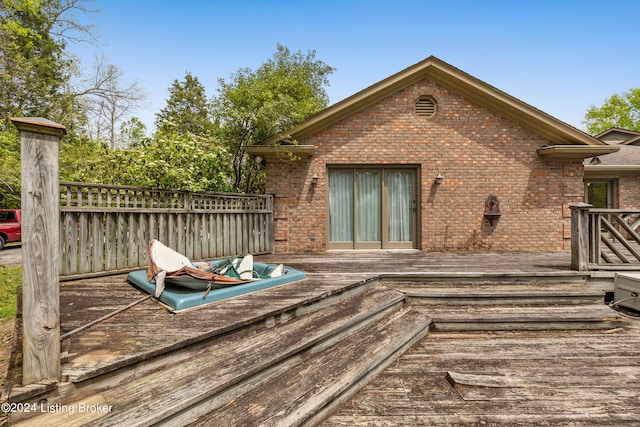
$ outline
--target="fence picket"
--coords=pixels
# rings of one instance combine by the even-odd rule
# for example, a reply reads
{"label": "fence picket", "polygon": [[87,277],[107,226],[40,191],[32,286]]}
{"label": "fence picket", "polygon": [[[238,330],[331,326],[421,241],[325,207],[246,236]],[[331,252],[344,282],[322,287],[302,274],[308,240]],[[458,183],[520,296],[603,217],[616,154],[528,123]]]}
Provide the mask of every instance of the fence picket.
{"label": "fence picket", "polygon": [[250,253],[257,254],[272,253],[274,241],[270,238],[273,227],[273,195],[250,195],[223,193],[194,193],[129,186],[118,186],[70,182],[60,182],[61,276],[79,277],[145,267],[147,262],[147,245],[150,240],[156,238],[175,250],[194,260],[199,260]]}

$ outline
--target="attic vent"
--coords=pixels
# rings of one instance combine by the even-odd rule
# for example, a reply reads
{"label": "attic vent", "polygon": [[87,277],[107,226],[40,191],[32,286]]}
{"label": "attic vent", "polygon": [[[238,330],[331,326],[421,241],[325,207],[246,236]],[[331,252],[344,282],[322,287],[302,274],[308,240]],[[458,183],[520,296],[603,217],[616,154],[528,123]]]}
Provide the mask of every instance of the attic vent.
{"label": "attic vent", "polygon": [[416,101],[415,106],[415,111],[416,115],[420,117],[424,117],[428,118],[434,115],[436,111],[436,103],[434,99],[430,97],[421,97]]}

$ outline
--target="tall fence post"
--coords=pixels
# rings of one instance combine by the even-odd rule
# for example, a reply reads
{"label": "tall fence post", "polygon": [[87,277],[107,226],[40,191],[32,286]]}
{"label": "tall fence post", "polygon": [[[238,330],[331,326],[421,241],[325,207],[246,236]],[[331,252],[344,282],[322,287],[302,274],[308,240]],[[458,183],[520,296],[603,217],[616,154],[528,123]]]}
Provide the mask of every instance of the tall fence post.
{"label": "tall fence post", "polygon": [[66,132],[66,127],[42,118],[12,118],[11,120],[20,132],[21,154],[21,179],[22,243],[23,283],[22,289],[23,359],[23,385],[45,382],[55,382],[60,380],[60,321],[59,298],[59,272],[60,268],[59,247],[59,141]]}
{"label": "tall fence post", "polygon": [[578,203],[570,203],[569,207],[571,211],[571,269],[579,271],[587,271],[589,259],[589,229],[588,212],[592,205],[580,202]]}

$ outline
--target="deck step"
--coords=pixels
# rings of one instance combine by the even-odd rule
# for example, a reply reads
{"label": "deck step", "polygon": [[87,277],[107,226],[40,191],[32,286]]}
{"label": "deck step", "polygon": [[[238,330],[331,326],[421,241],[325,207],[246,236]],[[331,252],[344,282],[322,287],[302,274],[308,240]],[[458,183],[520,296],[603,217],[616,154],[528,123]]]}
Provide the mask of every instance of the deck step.
{"label": "deck step", "polygon": [[378,322],[371,324],[337,344],[318,353],[311,351],[306,354],[298,365],[264,383],[239,398],[199,419],[193,425],[199,426],[222,425],[259,425],[294,426],[318,422],[356,392],[416,342],[428,333],[430,322],[428,317],[409,307],[405,308]]}
{"label": "deck step", "polygon": [[[395,290],[379,286],[355,294],[350,298],[330,297],[320,302],[321,310],[306,309],[304,315],[281,321],[272,327],[265,327],[264,324],[244,326],[206,341],[152,359],[136,366],[86,381],[70,384],[71,390],[46,396],[48,405],[67,404],[98,399],[101,405],[113,405],[113,409],[105,413],[76,413],[64,418],[64,423],[91,421],[92,425],[114,425],[143,426],[158,423],[179,413],[184,417],[195,415],[192,422],[202,415],[199,404],[203,401],[220,405],[226,404],[272,376],[286,374],[292,367],[297,365],[309,351],[320,351],[342,339],[404,307],[405,295]],[[11,418],[15,425],[56,426],[56,413],[44,413],[31,419],[27,413]],[[335,304],[329,304],[328,299],[335,299]]]}
{"label": "deck step", "polygon": [[540,305],[603,304],[605,293],[582,283],[528,283],[496,283],[492,284],[482,283],[435,283],[397,282],[385,284],[406,294],[412,304],[459,305],[479,304],[490,305],[497,304]]}
{"label": "deck step", "polygon": [[480,305],[458,306],[415,306],[415,308],[430,316],[433,321],[433,331],[479,331],[502,330],[563,330],[610,329],[619,326],[622,320],[621,314],[605,305],[573,305],[533,306],[529,305],[515,306],[486,306]]}

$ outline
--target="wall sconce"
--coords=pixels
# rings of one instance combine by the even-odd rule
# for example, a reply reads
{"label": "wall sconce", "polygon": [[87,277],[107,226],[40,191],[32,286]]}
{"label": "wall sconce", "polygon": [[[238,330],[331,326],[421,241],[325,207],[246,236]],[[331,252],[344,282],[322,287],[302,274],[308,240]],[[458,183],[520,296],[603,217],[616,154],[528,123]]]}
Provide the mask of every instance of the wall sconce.
{"label": "wall sconce", "polygon": [[435,179],[435,184],[439,185],[443,182],[443,178],[444,178],[440,171],[438,173]]}
{"label": "wall sconce", "polygon": [[314,186],[318,184],[318,178],[317,174],[315,174],[312,176],[311,183]]}

